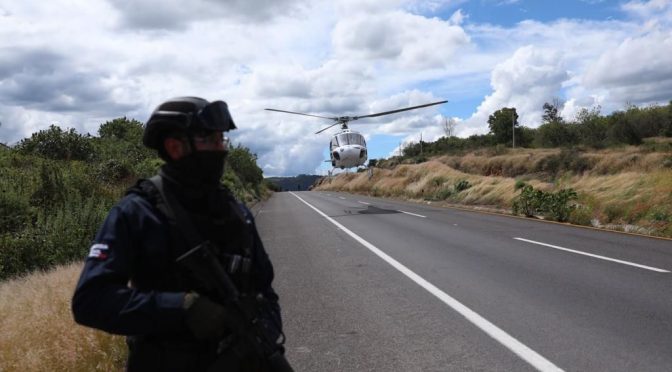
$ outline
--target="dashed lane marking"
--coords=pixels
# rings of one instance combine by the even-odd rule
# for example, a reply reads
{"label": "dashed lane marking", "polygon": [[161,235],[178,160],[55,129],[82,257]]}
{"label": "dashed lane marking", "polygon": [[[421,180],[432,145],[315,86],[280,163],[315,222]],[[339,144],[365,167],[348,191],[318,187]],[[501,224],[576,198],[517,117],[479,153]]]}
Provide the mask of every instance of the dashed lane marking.
{"label": "dashed lane marking", "polygon": [[292,192],[289,192],[294,196],[361,244],[382,259],[436,297],[477,327],[535,368],[540,371],[563,371],[560,368],[492,323],[461,303],[418,275],[414,272],[350,230]]}
{"label": "dashed lane marking", "polygon": [[548,247],[577,254],[582,255],[622,264],[636,267],[657,272],[664,273],[670,273],[670,271],[649,266],[634,263],[627,261],[620,260],[599,255],[589,253],[571,249],[549,244],[526,239],[515,237],[513,239],[517,240]]}

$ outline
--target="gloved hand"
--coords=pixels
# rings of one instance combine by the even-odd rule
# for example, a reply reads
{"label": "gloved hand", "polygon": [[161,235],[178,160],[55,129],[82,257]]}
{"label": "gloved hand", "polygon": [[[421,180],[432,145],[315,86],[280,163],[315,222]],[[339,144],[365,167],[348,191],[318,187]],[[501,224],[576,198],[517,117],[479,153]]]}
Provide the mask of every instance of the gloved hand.
{"label": "gloved hand", "polygon": [[195,337],[200,340],[213,339],[222,336],[226,329],[227,315],[227,311],[225,307],[219,304],[214,302],[207,297],[194,292],[190,292],[185,295],[184,306],[186,310],[186,322],[187,326]]}

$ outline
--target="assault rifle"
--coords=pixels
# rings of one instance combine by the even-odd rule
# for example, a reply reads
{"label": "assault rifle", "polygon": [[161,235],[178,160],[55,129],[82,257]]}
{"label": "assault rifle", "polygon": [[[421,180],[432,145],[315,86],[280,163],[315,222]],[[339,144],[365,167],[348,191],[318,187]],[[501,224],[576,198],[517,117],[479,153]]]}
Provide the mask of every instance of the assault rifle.
{"label": "assault rifle", "polygon": [[242,299],[237,289],[224,268],[213,252],[212,242],[206,241],[177,258],[177,262],[189,271],[201,291],[215,301],[225,306],[230,313],[227,325],[231,330],[236,340],[221,354],[219,359],[208,369],[212,371],[230,370],[231,359],[250,356],[261,359],[268,366],[268,370],[274,372],[294,372],[283,354],[283,348],[284,336],[279,326],[272,319],[271,309],[266,299],[260,294],[255,298],[246,300]]}

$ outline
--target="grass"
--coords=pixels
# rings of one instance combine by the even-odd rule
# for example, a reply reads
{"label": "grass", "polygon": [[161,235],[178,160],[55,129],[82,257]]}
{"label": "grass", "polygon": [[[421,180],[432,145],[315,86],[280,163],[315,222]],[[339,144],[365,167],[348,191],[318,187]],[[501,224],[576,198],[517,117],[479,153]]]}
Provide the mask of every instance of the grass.
{"label": "grass", "polygon": [[29,275],[0,283],[0,362],[0,371],[123,371],[126,357],[126,346],[123,337],[110,335],[106,333],[77,325],[73,319],[70,308],[70,301],[82,267],[82,262],[64,266],[60,266],[48,272],[35,272]]}
{"label": "grass", "polygon": [[[318,185],[315,190],[339,190],[385,197],[402,198],[412,200],[489,207],[505,211],[510,208],[514,199],[519,195],[521,182],[547,192],[554,192],[564,188],[573,188],[579,196],[574,216],[570,216],[570,222],[582,225],[601,226],[607,224],[614,228],[635,225],[650,234],[672,237],[672,167],[666,165],[666,159],[672,159],[670,146],[662,147],[665,151],[656,151],[657,147],[645,146],[625,146],[603,150],[516,149],[507,151],[503,154],[477,151],[461,156],[439,156],[419,164],[405,164],[390,168],[374,168],[373,178],[369,179],[366,172],[356,174],[338,175]],[[462,180],[467,181],[471,187],[459,191],[455,184]]]}

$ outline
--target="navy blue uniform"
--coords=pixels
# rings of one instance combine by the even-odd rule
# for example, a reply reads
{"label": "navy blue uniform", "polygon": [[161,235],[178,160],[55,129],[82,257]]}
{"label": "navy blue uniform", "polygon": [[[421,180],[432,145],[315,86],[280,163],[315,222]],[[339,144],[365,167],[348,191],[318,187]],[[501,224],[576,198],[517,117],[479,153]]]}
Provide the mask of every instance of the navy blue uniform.
{"label": "navy blue uniform", "polygon": [[[197,369],[193,362],[199,361],[205,365],[214,357],[215,345],[195,340],[188,330],[185,321],[186,311],[183,307],[184,293],[195,290],[174,260],[190,248],[168,218],[156,205],[157,193],[152,193],[147,181],[141,181],[112,209],[95,237],[72,301],[72,309],[76,322],[111,333],[138,337],[129,339],[130,354],[129,368],[134,357],[145,362],[136,364],[141,368],[149,365],[157,369],[180,369],[179,364],[184,363],[184,368]],[[232,278],[242,293],[262,293],[273,307],[272,320],[281,325],[278,297],[271,287],[273,269],[258,234],[250,211],[223,189],[205,194],[184,192],[176,183],[164,182],[166,188],[173,191],[187,211],[202,237],[211,241],[219,247],[220,259],[224,265],[229,255],[251,255],[251,269],[246,273],[232,273]]]}

